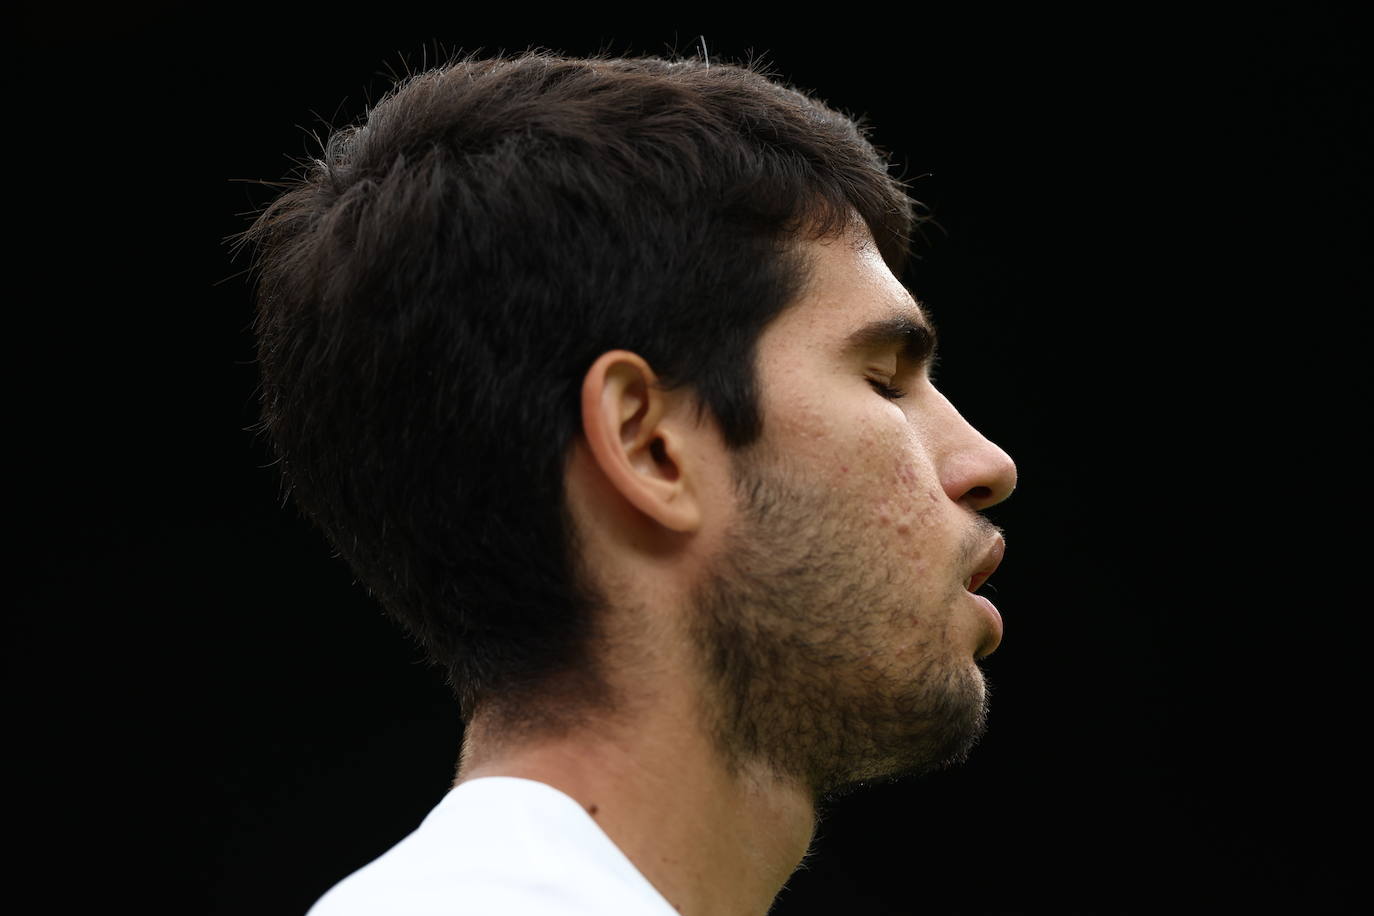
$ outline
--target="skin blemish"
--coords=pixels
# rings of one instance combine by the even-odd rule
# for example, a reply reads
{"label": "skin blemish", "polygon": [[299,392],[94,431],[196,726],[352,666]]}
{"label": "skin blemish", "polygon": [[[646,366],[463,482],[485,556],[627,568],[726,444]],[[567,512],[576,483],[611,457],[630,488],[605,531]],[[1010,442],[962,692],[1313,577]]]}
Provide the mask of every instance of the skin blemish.
{"label": "skin blemish", "polygon": [[910,533],[910,525],[905,522],[897,524],[896,529],[897,533],[904,535]]}
{"label": "skin blemish", "polygon": [[589,815],[595,817],[599,809],[597,804],[589,804],[586,809]]}

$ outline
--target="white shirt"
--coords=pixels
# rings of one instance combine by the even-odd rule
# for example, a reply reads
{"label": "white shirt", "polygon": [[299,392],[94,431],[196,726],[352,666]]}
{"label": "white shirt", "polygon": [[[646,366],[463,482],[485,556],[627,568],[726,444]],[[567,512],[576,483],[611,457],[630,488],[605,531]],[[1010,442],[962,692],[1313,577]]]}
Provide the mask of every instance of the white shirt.
{"label": "white shirt", "polygon": [[307,916],[638,916],[679,916],[575,799],[544,783],[514,777],[486,777],[467,781],[450,790],[416,830],[380,857],[337,884],[312,907]]}

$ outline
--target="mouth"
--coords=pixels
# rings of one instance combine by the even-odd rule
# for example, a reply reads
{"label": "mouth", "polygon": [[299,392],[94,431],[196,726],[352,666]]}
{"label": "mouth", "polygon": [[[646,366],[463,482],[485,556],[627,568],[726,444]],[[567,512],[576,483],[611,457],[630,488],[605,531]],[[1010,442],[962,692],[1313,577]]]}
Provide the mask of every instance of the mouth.
{"label": "mouth", "polygon": [[1002,618],[996,607],[985,597],[974,593],[998,568],[1005,552],[1005,541],[999,534],[992,541],[980,560],[978,569],[969,578],[965,586],[973,602],[981,606],[986,614],[988,629],[985,638],[975,654],[975,658],[981,659],[991,654],[999,646],[1002,635]]}
{"label": "mouth", "polygon": [[970,576],[965,586],[967,591],[974,592],[994,573],[1000,564],[1005,552],[1005,540],[999,535],[992,542],[980,562],[980,568]]}

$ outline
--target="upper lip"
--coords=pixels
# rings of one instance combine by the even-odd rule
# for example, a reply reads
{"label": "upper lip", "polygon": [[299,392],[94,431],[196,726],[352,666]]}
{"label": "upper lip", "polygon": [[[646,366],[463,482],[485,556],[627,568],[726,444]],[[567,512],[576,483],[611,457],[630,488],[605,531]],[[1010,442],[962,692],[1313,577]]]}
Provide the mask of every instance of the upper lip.
{"label": "upper lip", "polygon": [[994,573],[1000,564],[1005,552],[1005,540],[999,534],[990,544],[980,561],[978,568],[969,578],[966,588],[969,592],[974,592]]}

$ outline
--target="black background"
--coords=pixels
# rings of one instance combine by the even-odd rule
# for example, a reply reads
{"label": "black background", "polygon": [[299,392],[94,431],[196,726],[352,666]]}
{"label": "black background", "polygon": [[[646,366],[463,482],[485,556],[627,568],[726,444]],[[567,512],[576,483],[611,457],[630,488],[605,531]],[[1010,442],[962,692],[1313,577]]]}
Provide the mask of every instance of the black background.
{"label": "black background", "polygon": [[12,835],[23,838],[16,876],[59,908],[86,896],[181,912],[301,914],[320,893],[410,831],[449,785],[461,733],[444,686],[291,507],[281,508],[265,452],[244,429],[256,418],[248,282],[224,242],[271,193],[242,179],[280,179],[328,128],[354,119],[390,85],[388,70],[417,69],[456,49],[693,53],[701,33],[714,60],[765,54],[784,78],[867,120],[937,219],[907,279],[942,327],[941,386],[969,418],[1018,460],[1020,490],[991,515],[1008,530],[1009,552],[994,585],[1007,636],[987,667],[995,692],[990,733],[964,768],[847,798],[824,824],[814,855],[778,899],[776,914],[1344,910],[1365,896],[1357,854],[1364,810],[1360,562],[1347,526],[1368,475],[1347,405],[1363,363],[1340,354],[1363,338],[1370,203],[1370,89],[1354,19],[1319,9],[1247,8],[1227,15],[1154,5],[1078,11],[833,7],[803,18],[688,15],[637,24],[583,9],[562,19],[522,8],[499,22],[458,10],[430,14],[133,4],[115,8],[31,4],[21,10],[8,80],[9,350],[13,590],[6,664]]}

